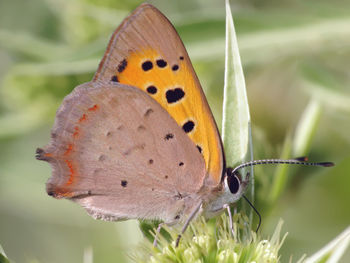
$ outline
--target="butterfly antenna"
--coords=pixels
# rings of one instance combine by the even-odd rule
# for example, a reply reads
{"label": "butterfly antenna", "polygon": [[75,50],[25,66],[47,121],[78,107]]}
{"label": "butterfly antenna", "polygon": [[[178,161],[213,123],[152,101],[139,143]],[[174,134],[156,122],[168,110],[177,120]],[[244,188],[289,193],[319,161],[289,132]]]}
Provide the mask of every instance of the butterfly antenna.
{"label": "butterfly antenna", "polygon": [[256,208],[254,206],[245,195],[242,195],[242,196],[248,203],[253,209],[257,215],[259,219],[258,225],[257,228],[255,232],[257,233],[261,225],[262,219],[260,214]]}
{"label": "butterfly antenna", "polygon": [[231,174],[234,174],[239,170],[245,167],[258,165],[265,164],[293,164],[311,166],[318,166],[329,167],[334,166],[334,162],[308,162],[308,158],[306,157],[301,157],[297,158],[284,160],[282,159],[267,159],[250,161],[237,166],[232,170]]}

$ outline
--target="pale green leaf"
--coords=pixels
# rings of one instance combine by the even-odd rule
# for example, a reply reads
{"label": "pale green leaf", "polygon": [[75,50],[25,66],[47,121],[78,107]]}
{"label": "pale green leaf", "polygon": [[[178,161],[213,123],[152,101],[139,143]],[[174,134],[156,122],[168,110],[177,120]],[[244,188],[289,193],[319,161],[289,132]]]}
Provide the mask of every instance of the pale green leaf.
{"label": "pale green leaf", "polygon": [[226,2],[226,44],[225,67],[225,81],[224,90],[223,113],[222,134],[226,157],[226,162],[228,166],[234,166],[246,159],[249,150],[250,136],[250,117],[244,77],[241,62],[232,16],[228,0]]}
{"label": "pale green leaf", "polygon": [[[224,89],[223,108],[222,135],[225,152],[227,166],[233,167],[242,162],[253,159],[250,116],[244,76],[241,62],[237,40],[232,16],[229,3],[229,0],[226,0],[226,38],[225,71],[225,80]],[[254,203],[254,179],[253,168],[251,167],[250,172],[251,180],[250,189],[247,194],[248,198]],[[243,210],[248,211],[249,215],[250,223],[252,223],[252,210],[245,201],[243,204]],[[243,179],[247,173],[244,169],[242,174]]]}
{"label": "pale green leaf", "polygon": [[320,250],[310,257],[309,257],[303,262],[308,263],[316,263],[320,262],[331,263],[335,263],[339,262],[340,259],[348,247],[350,243],[350,226],[343,231],[343,232],[324,247]]}

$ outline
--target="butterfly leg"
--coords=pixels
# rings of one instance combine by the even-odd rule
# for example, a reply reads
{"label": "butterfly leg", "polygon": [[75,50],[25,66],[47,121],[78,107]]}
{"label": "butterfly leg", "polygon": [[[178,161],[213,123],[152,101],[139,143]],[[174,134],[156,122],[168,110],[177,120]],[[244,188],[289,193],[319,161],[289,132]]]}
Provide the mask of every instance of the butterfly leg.
{"label": "butterfly leg", "polygon": [[178,247],[182,234],[184,233],[189,225],[189,224],[192,220],[197,214],[202,206],[202,202],[200,202],[191,213],[187,220],[186,221],[182,229],[180,234],[178,236],[176,240],[175,248],[176,247]]}
{"label": "butterfly leg", "polygon": [[160,233],[162,226],[163,228],[164,223],[163,222],[159,224],[156,231],[153,243],[153,247],[157,247],[157,240],[158,236]]}
{"label": "butterfly leg", "polygon": [[233,220],[230,208],[230,205],[229,204],[225,204],[224,203],[223,208],[227,210],[229,217],[230,229],[233,236],[234,238],[235,234],[234,236]]}

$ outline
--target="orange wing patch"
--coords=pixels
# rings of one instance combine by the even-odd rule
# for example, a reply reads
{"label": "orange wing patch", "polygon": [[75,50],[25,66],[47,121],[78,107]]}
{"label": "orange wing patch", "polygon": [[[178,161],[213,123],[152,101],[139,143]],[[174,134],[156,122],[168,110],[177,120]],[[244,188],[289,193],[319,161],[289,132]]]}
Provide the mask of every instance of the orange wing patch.
{"label": "orange wing patch", "polygon": [[111,80],[138,87],[146,92],[166,109],[168,112],[184,130],[196,145],[198,149],[202,154],[205,160],[207,170],[219,175],[221,174],[221,168],[217,164],[221,162],[221,157],[216,145],[210,138],[215,138],[216,134],[216,128],[209,125],[211,121],[211,116],[205,115],[205,109],[201,100],[201,95],[199,90],[189,69],[184,57],[180,55],[178,59],[178,63],[170,64],[165,60],[163,56],[156,51],[151,49],[147,49],[137,53],[132,53],[118,65],[115,75],[111,76]]}

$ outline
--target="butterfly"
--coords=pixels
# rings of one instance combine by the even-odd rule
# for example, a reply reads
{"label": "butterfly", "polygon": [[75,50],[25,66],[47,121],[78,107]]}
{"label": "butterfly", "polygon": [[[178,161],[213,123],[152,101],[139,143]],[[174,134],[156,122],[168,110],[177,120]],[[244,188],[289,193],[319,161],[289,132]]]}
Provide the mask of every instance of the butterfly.
{"label": "butterfly", "polygon": [[[75,88],[64,100],[57,113],[54,125],[51,132],[51,141],[46,147],[37,149],[37,159],[49,162],[52,168],[52,176],[46,184],[48,195],[71,200],[83,206],[93,218],[114,221],[129,219],[140,219],[161,220],[167,224],[184,223],[183,231],[198,213],[210,217],[223,210],[227,204],[233,203],[240,199],[249,183],[249,175],[243,180],[238,171],[241,167],[262,163],[272,163],[274,160],[255,161],[232,169],[226,167],[223,147],[219,132],[205,96],[185,48],[175,29],[166,17],[152,5],[143,3],[125,19],[112,35],[105,53],[92,80]],[[303,161],[298,159],[290,162],[299,163]]]}

